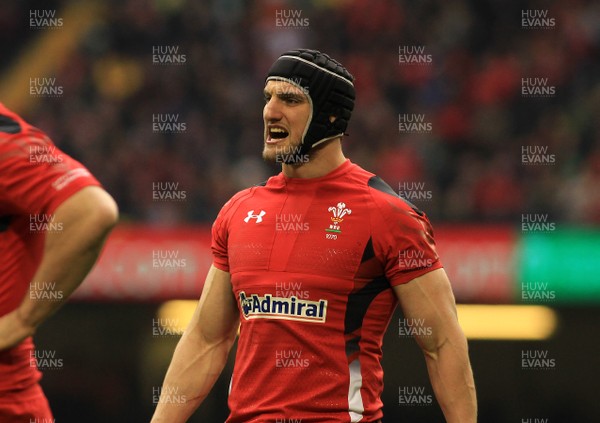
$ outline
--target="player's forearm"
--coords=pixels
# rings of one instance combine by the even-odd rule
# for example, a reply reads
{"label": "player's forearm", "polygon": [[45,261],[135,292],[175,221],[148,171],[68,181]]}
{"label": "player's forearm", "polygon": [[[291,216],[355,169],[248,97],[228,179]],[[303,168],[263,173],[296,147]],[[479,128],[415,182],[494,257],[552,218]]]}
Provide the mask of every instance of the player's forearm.
{"label": "player's forearm", "polygon": [[[110,231],[116,223],[118,214],[116,206],[107,193],[95,191],[90,197],[88,191],[75,198],[73,202],[60,207],[55,214],[55,221],[62,223],[62,230],[46,233],[43,257],[39,267],[31,281],[29,290],[16,312],[25,325],[35,328],[60,307],[80,284],[93,266]],[[102,204],[87,204],[95,199],[105,200]],[[90,187],[97,191],[101,188]]]}
{"label": "player's forearm", "polygon": [[151,423],[175,423],[186,422],[206,397],[209,393],[222,371],[235,338],[224,339],[219,342],[210,344],[202,340],[201,335],[186,332],[178,343],[161,389],[161,394]]}
{"label": "player's forearm", "polygon": [[431,382],[437,399],[448,423],[475,423],[477,419],[477,407],[476,394],[473,376],[470,365],[466,341],[461,333],[443,343],[435,353],[426,353],[426,361]]}
{"label": "player's forearm", "polygon": [[98,257],[101,247],[101,243],[91,248],[74,255],[66,251],[64,255],[59,251],[44,260],[30,283],[30,288],[17,311],[20,317],[25,324],[34,328],[38,326],[64,304],[72,293],[78,287],[90,270]]}

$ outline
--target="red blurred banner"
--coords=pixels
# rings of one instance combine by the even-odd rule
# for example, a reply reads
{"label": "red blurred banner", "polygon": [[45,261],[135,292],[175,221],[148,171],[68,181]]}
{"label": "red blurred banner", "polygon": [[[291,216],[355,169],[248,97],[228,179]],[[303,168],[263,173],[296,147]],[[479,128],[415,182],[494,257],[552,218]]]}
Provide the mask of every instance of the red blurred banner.
{"label": "red blurred banner", "polygon": [[435,228],[435,237],[440,257],[452,284],[453,290],[458,302],[508,303],[513,301],[513,288],[516,282],[517,269],[515,260],[518,235],[513,227],[507,226],[439,226]]}
{"label": "red blurred banner", "polygon": [[113,231],[96,266],[82,285],[74,294],[74,298],[81,299],[119,301],[153,301],[180,298],[199,298],[207,272],[212,262],[210,246],[210,226],[193,226],[161,229],[149,226],[120,226]]}
{"label": "red blurred banner", "polygon": [[[149,226],[120,226],[113,231],[98,263],[81,287],[74,293],[74,298],[83,300],[120,301],[162,301],[170,299],[198,299],[208,270],[212,261],[210,246],[210,226],[191,226],[161,229]],[[511,227],[505,226],[439,226],[434,230],[440,256],[452,283],[458,302],[511,302],[516,270],[514,259],[517,235]]]}

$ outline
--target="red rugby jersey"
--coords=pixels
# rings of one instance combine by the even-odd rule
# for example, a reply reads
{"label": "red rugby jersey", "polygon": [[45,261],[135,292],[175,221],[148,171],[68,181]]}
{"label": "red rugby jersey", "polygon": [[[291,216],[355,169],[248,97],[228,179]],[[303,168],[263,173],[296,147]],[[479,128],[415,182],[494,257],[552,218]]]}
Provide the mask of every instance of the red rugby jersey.
{"label": "red rugby jersey", "polygon": [[425,215],[400,197],[383,181],[348,160],[329,174],[313,179],[289,178],[281,174],[271,178],[264,185],[241,191],[225,204],[213,225],[213,253],[215,267],[231,273],[232,285],[240,313],[241,325],[237,354],[229,395],[230,415],[226,423],[280,422],[301,421],[305,423],[328,422],[374,422],[382,417],[383,370],[380,364],[382,339],[397,303],[392,287],[404,283],[442,266],[436,253],[432,229]]}
{"label": "red rugby jersey", "polygon": [[[0,103],[0,317],[17,308],[28,291],[30,281],[41,261],[46,230],[60,230],[61,223],[54,221],[53,213],[60,204],[83,187],[100,184],[82,165],[59,150],[43,132],[27,123]],[[20,345],[5,351],[0,351],[0,391],[22,389],[38,381],[41,376],[31,358],[34,346],[31,338],[27,338]]]}

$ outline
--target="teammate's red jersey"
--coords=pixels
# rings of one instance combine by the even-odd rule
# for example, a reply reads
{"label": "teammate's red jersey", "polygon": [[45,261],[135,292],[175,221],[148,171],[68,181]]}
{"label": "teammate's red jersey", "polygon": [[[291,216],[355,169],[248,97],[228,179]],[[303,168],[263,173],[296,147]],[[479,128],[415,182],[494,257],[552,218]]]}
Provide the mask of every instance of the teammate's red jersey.
{"label": "teammate's red jersey", "polygon": [[[62,223],[54,220],[53,213],[60,204],[83,187],[100,184],[82,165],[59,150],[43,132],[27,123],[0,103],[0,317],[17,308],[28,291],[30,282],[41,261],[46,230],[60,230]],[[31,337],[12,349],[0,352],[0,392],[25,389],[38,381],[40,377],[32,354],[34,346]]]}
{"label": "teammate's red jersey", "polygon": [[301,421],[305,423],[358,422],[377,422],[382,416],[383,371],[380,364],[382,339],[397,303],[392,287],[404,283],[442,266],[435,250],[432,229],[425,215],[395,194],[380,178],[347,161],[326,176],[311,179],[289,178],[281,174],[269,179],[265,185],[251,188],[236,194],[223,208],[213,226],[213,251],[215,267],[229,272],[240,312],[241,328],[229,399],[230,413],[227,423],[244,423]]}

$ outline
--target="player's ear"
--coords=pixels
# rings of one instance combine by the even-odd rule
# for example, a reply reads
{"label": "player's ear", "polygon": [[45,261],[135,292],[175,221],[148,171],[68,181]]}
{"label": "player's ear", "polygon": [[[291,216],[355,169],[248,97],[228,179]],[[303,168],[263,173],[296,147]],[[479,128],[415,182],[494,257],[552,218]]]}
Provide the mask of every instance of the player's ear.
{"label": "player's ear", "polygon": [[338,118],[336,117],[338,116],[333,115],[329,116],[329,119],[330,123],[336,122],[334,121]]}

